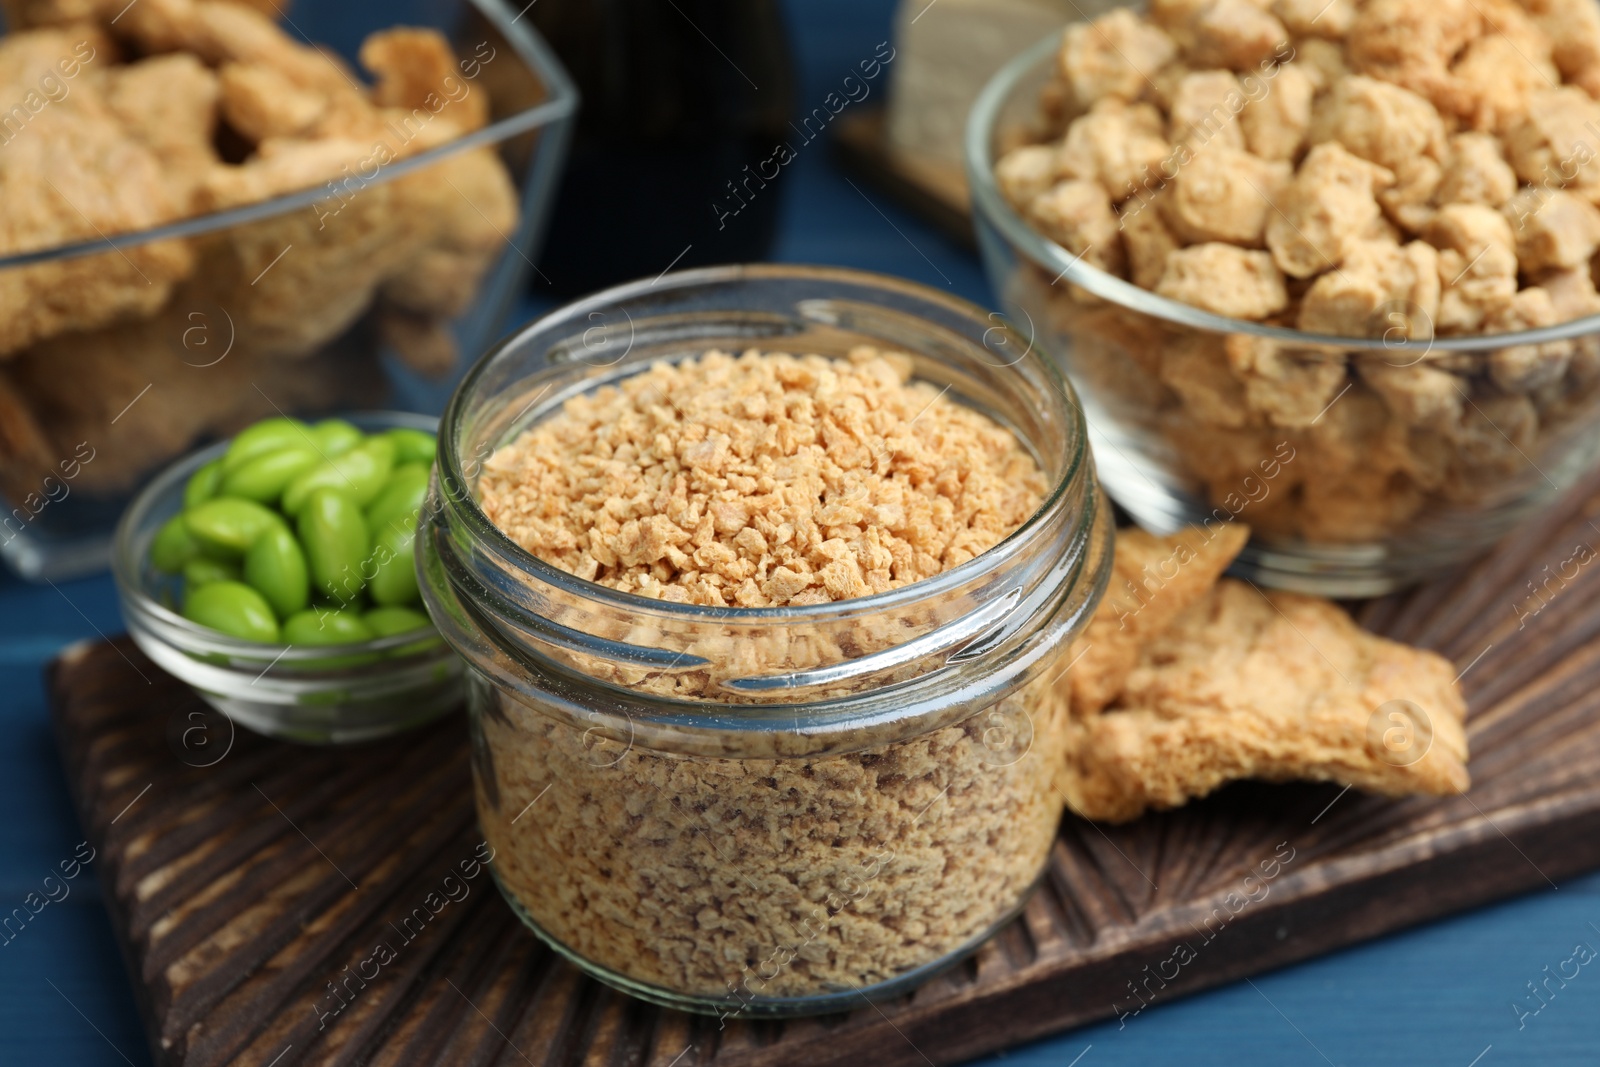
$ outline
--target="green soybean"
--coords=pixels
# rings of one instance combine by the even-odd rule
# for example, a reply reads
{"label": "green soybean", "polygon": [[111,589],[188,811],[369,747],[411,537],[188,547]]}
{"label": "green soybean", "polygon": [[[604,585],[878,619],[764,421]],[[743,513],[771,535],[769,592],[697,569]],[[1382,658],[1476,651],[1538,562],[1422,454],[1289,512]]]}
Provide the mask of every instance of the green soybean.
{"label": "green soybean", "polygon": [[277,500],[291,481],[323,462],[318,453],[309,447],[292,445],[287,447],[258,455],[229,471],[223,477],[221,491],[222,495],[248,499],[263,503],[271,503]]}
{"label": "green soybean", "polygon": [[416,603],[420,598],[415,568],[414,553],[415,528],[395,524],[379,531],[372,555],[377,565],[375,573],[368,583],[368,590],[375,604],[386,607]]}
{"label": "green soybean", "polygon": [[369,529],[375,536],[392,522],[398,520],[409,526],[415,525],[428,488],[430,468],[422,463],[409,463],[395,468],[380,493],[365,510]]}
{"label": "green soybean", "polygon": [[272,418],[255,423],[239,433],[231,442],[222,460],[223,472],[231,472],[257,456],[296,445],[306,445],[310,436],[309,428],[297,420],[286,418]]}
{"label": "green soybean", "polygon": [[430,627],[430,619],[423,613],[410,608],[395,606],[375,608],[365,613],[362,618],[376,637],[383,637],[408,633]]}
{"label": "green soybean", "polygon": [[182,513],[175,515],[160,527],[151,543],[150,554],[151,563],[159,570],[170,573],[180,572],[185,564],[200,555],[200,545],[189,532]]}
{"label": "green soybean", "polygon": [[284,510],[291,515],[298,514],[311,494],[320,489],[333,489],[346,494],[359,506],[364,506],[375,498],[384,486],[393,467],[395,446],[385,438],[373,437],[342,455],[324,461],[291,482],[283,494],[281,504]]}
{"label": "green soybean", "polygon": [[361,573],[370,549],[370,539],[363,514],[354,499],[347,494],[331,488],[318,488],[310,492],[299,515],[298,529],[309,567],[311,580],[319,591],[338,600],[347,600],[362,589],[369,575]]}
{"label": "green soybean", "polygon": [[431,466],[436,455],[436,439],[434,435],[420,430],[402,427],[386,431],[381,435],[393,442],[396,450],[394,461],[398,464],[420,463]]}
{"label": "green soybean", "polygon": [[272,527],[284,525],[284,520],[275,512],[254,501],[223,497],[208,501],[185,513],[185,522],[190,533],[204,548],[236,555],[243,554],[259,535]]}
{"label": "green soybean", "polygon": [[185,617],[199,624],[242,639],[263,642],[276,642],[279,638],[279,627],[270,607],[262,595],[248,585],[235,581],[217,581],[192,590],[187,597],[184,610]]}
{"label": "green soybean", "polygon": [[239,581],[242,576],[240,568],[234,563],[200,556],[185,563],[182,569],[187,590],[191,591],[207,584],[222,581]]}
{"label": "green soybean", "polygon": [[186,484],[184,492],[184,510],[192,509],[217,495],[223,477],[222,460],[219,458],[204,465],[193,473]]}
{"label": "green soybean", "polygon": [[247,582],[263,595],[278,616],[285,618],[306,608],[310,597],[310,586],[307,560],[299,543],[289,529],[280,526],[266,531],[251,545],[245,556],[243,574]]}
{"label": "green soybean", "polygon": [[318,452],[325,459],[330,459],[343,454],[362,442],[365,435],[349,422],[339,419],[326,419],[314,424],[311,428],[311,434]]}
{"label": "green soybean", "polygon": [[294,614],[284,622],[282,633],[284,642],[293,645],[324,646],[357,643],[374,639],[374,632],[358,613],[346,610],[309,609]]}

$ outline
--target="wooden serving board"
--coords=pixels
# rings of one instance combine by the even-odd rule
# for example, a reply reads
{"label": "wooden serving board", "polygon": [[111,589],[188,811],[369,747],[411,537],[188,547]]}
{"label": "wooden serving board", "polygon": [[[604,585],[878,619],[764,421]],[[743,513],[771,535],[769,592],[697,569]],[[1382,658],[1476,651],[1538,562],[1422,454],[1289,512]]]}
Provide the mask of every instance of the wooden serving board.
{"label": "wooden serving board", "polygon": [[[612,992],[583,977],[524,931],[483,873],[467,878],[476,845],[464,724],[460,715],[393,742],[348,749],[309,749],[230,731],[182,685],[158,671],[125,640],[70,648],[49,670],[60,749],[160,1064],[502,1064],[666,1067],[949,1063],[1245,976],[1600,867],[1600,579],[1597,481],[1471,568],[1408,594],[1358,606],[1369,628],[1440,650],[1459,664],[1470,703],[1473,787],[1465,796],[1386,801],[1331,787],[1240,784],[1187,808],[1115,828],[1064,819],[1045,881],[1022,915],[970,960],[902,999],[841,1015],[783,1023],[727,1023],[665,1011]],[[374,976],[344,1002],[330,988],[353,972]],[[372,960],[378,942],[392,946],[392,959]],[[1525,584],[1550,579],[1538,601]]]}

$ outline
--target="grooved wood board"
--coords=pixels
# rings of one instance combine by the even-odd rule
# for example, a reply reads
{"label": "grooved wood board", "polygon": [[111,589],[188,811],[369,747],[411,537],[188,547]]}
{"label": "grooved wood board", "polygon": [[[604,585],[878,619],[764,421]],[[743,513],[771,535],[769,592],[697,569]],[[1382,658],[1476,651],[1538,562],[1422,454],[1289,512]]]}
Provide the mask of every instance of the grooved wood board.
{"label": "grooved wood board", "polygon": [[[719,1023],[637,1003],[579,975],[520,927],[486,875],[459,878],[476,845],[462,716],[388,743],[349,749],[310,749],[229,732],[184,686],[155,669],[127,640],[73,647],[52,665],[49,679],[60,748],[160,1064],[502,1064],[666,1067],[949,1063],[1281,965],[1600,866],[1600,567],[1593,566],[1600,483],[1591,484],[1474,566],[1405,595],[1356,607],[1368,627],[1442,651],[1465,670],[1474,784],[1466,796],[1387,801],[1328,786],[1236,785],[1202,802],[1118,828],[1064,819],[1044,882],[1022,915],[971,959],[902,999],[840,1015],[787,1023]],[[340,1010],[329,986],[351,972],[377,975]],[[373,958],[379,941],[391,945],[392,959]],[[1526,582],[1548,582],[1534,600]]]}

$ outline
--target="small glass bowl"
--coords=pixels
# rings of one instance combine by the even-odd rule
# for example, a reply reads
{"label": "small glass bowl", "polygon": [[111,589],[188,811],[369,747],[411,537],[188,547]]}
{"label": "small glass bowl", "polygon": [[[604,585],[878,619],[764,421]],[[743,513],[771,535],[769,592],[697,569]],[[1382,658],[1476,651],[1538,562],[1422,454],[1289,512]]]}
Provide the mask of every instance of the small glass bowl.
{"label": "small glass bowl", "polygon": [[[137,495],[117,527],[112,562],[123,618],[134,641],[158,666],[194,687],[206,702],[240,724],[267,736],[313,744],[361,742],[394,734],[424,723],[461,705],[463,662],[436,633],[397,634],[356,644],[332,647],[301,647],[245,641],[194,623],[173,610],[179,581],[149,564],[150,545],[160,527],[181,508],[184,487],[195,470],[223,454],[229,442],[221,441],[184,457],[164,470]],[[344,416],[365,432],[404,427],[434,432],[437,419],[400,412],[370,412]]]}
{"label": "small glass bowl", "polygon": [[[969,117],[964,150],[975,224],[988,278],[1013,326],[1060,363],[1082,401],[1099,474],[1107,492],[1145,528],[1158,532],[1235,520],[1250,524],[1253,535],[1236,568],[1267,585],[1340,598],[1381,595],[1476,557],[1563,493],[1600,462],[1600,315],[1516,333],[1408,339],[1412,323],[1426,311],[1408,303],[1379,308],[1373,337],[1334,337],[1225,317],[1170,299],[1094,267],[1039,232],[1006,201],[995,180],[993,164],[1009,148],[1038,139],[1040,90],[1055,73],[1059,38],[1051,36],[1014,58],[983,89]],[[1552,378],[1543,385],[1505,386],[1495,364],[1514,355]],[[1431,409],[1406,391],[1421,385],[1436,387]]]}

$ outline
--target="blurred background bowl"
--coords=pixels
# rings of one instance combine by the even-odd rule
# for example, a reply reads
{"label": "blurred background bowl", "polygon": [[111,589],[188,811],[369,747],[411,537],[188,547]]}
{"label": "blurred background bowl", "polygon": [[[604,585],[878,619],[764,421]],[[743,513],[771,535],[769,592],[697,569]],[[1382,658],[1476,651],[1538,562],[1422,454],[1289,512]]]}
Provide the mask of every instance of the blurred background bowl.
{"label": "blurred background bowl", "polygon": [[[1377,596],[1476,556],[1580,479],[1600,457],[1600,316],[1518,333],[1418,341],[1403,339],[1416,309],[1394,308],[1392,327],[1367,338],[1327,337],[1223,317],[1158,295],[1091,266],[1033,228],[1003,197],[994,179],[993,163],[1011,147],[1060,137],[1041,123],[1040,91],[1054,75],[1060,38],[1054,34],[1021,54],[995,75],[974,104],[965,138],[974,221],[987,275],[1012,325],[1058,360],[1082,398],[1101,481],[1115,501],[1152,532],[1235,519],[1250,524],[1255,535],[1236,566],[1268,585],[1331,596]],[[1442,417],[1433,426],[1399,416],[1372,383],[1384,376],[1432,374],[1447,374]],[[1490,374],[1497,353],[1522,354],[1548,381],[1525,389],[1509,388]],[[1240,385],[1239,366],[1264,368],[1259,380]]]}
{"label": "blurred background bowl", "polygon": [[[387,408],[438,412],[468,361],[504,331],[509,313],[525,292],[565,153],[578,93],[528,20],[497,0],[414,0],[379,6],[300,0],[279,25],[294,43],[315,43],[357,72],[360,44],[370,33],[398,25],[433,28],[444,34],[456,56],[462,95],[487,94],[490,108],[484,125],[407,157],[270,198],[133,232],[107,232],[86,215],[86,240],[0,256],[0,291],[50,285],[67,291],[128,267],[169,290],[166,300],[81,330],[53,331],[0,356],[0,556],[26,578],[56,580],[105,567],[117,517],[142,479],[203,441],[224,437],[262,416]],[[254,150],[219,117],[214,148],[225,164]],[[166,254],[192,258],[192,269],[164,278],[150,264]],[[395,251],[407,228],[430,233],[417,255]],[[9,138],[50,135],[48,106],[28,127]],[[400,257],[398,269],[374,266]]]}

